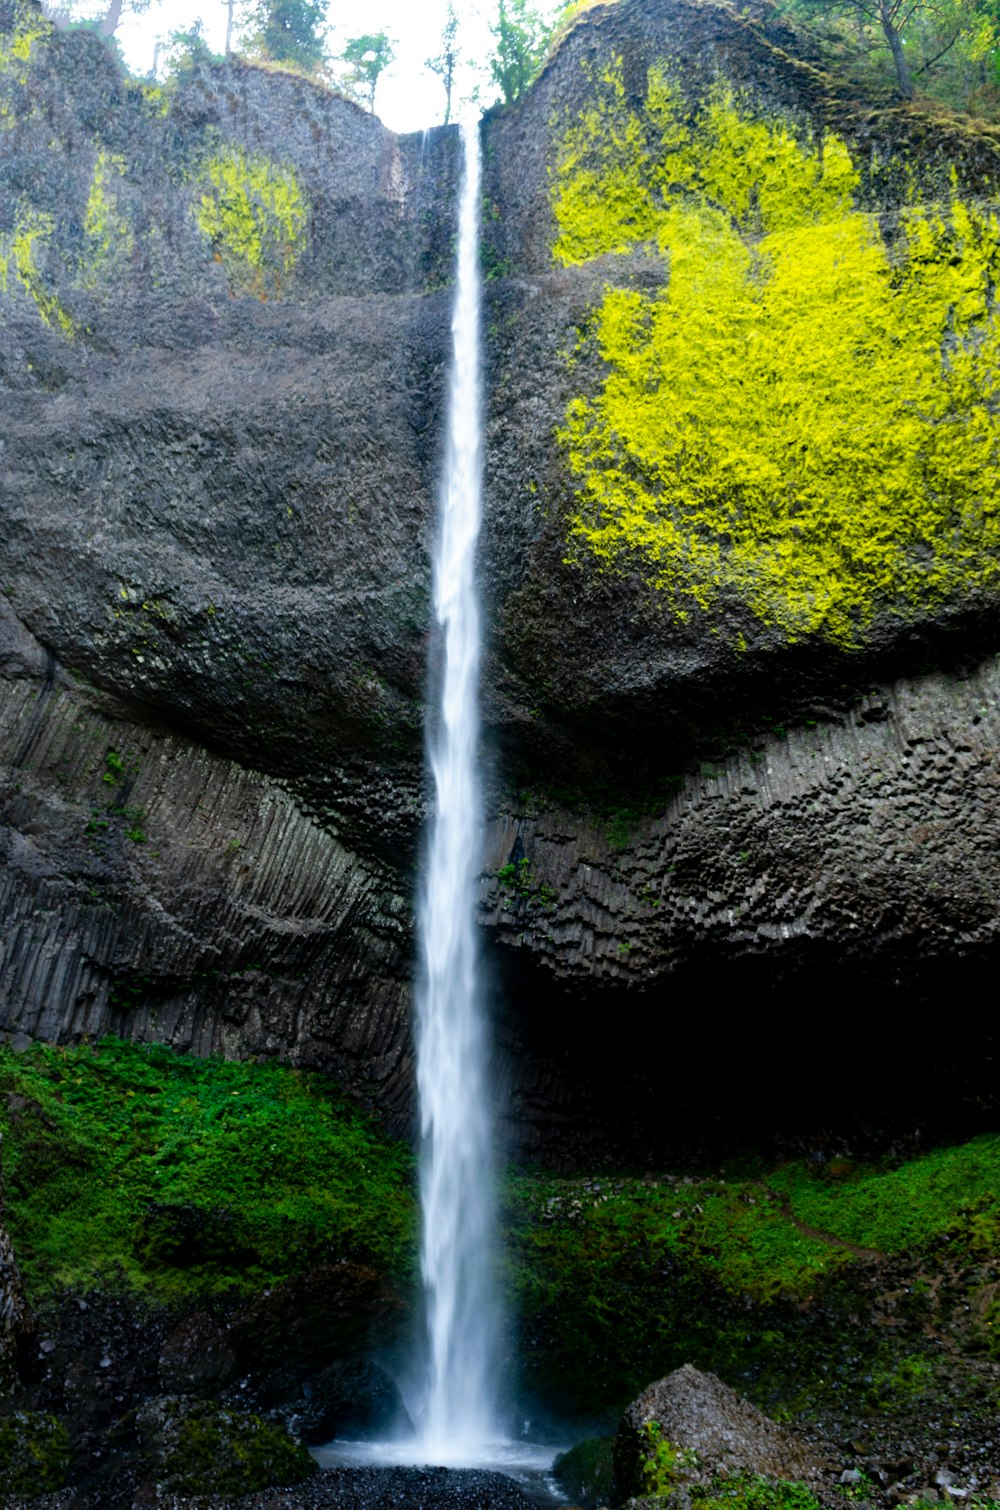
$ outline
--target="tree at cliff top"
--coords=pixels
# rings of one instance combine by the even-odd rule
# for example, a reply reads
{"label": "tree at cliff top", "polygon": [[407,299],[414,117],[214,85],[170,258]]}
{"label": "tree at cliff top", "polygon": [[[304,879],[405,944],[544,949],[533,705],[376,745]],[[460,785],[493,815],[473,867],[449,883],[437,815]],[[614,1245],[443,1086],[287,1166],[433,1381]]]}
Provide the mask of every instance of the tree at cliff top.
{"label": "tree at cliff top", "polygon": [[551,30],[537,10],[528,4],[528,0],[499,0],[497,16],[491,27],[495,49],[490,61],[491,78],[500,90],[503,103],[510,104],[520,97],[537,73],[545,56]]}
{"label": "tree at cliff top", "polygon": [[98,15],[83,16],[82,11],[93,10],[94,6],[82,6],[69,0],[69,2],[58,6],[45,6],[46,13],[58,24],[75,20],[90,21],[102,36],[109,38],[114,36],[124,15],[141,13],[147,11],[153,0],[110,0],[106,6],[102,5]]}
{"label": "tree at cliff top", "polygon": [[149,8],[151,0],[121,0],[111,0],[100,26],[101,34],[105,36],[113,36],[124,12],[129,11],[136,13],[141,12]]}
{"label": "tree at cliff top", "polygon": [[436,56],[426,59],[426,67],[440,77],[446,96],[444,124],[450,124],[455,72],[462,54],[457,45],[458,19],[454,6],[449,0],[446,18],[441,37],[441,51]]}
{"label": "tree at cliff top", "polygon": [[349,92],[358,95],[366,101],[369,110],[374,113],[375,93],[380,76],[392,62],[395,56],[393,43],[383,31],[375,34],[367,34],[348,40],[339,58],[348,65],[348,71],[343,80]]}
{"label": "tree at cliff top", "polygon": [[245,40],[250,50],[266,60],[312,71],[322,62],[324,54],[323,28],[326,20],[327,0],[258,0],[250,9]]}
{"label": "tree at cliff top", "polygon": [[962,108],[988,109],[1000,81],[997,48],[1000,11],[995,0],[792,0],[788,10],[806,23],[819,16],[832,25],[842,48],[856,59],[890,62],[893,79],[904,99],[912,98],[916,90],[936,95]]}

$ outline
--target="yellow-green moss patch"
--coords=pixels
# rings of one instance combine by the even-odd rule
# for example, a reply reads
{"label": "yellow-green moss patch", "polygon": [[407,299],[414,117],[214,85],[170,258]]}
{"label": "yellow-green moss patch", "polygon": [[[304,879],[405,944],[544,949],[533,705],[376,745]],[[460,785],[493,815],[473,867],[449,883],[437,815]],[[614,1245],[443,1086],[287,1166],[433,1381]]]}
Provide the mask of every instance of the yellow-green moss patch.
{"label": "yellow-green moss patch", "polygon": [[5,35],[0,35],[0,76],[5,76],[23,84],[27,75],[27,67],[38,44],[46,40],[52,31],[52,24],[38,10],[25,4],[23,0],[13,0],[13,25]]}
{"label": "yellow-green moss patch", "polygon": [[833,135],[816,142],[780,122],[763,122],[721,86],[697,115],[684,109],[663,68],[656,68],[642,114],[629,109],[617,71],[604,75],[590,107],[563,133],[555,172],[556,258],[570,265],[644,241],[664,259],[666,282],[658,295],[609,288],[588,332],[607,368],[599,390],[571,401],[560,437],[578,488],[569,534],[575,558],[615,569],[640,567],[679,619],[696,606],[716,612],[734,598],[793,640],[812,633],[850,646],[880,609],[907,615],[995,587],[1000,569],[1000,521],[996,504],[998,345],[991,300],[1000,265],[1000,227],[994,214],[954,198],[942,207],[911,205],[901,212],[897,244],[891,256],[873,219],[853,206],[859,176],[844,143]]}
{"label": "yellow-green moss patch", "polygon": [[233,290],[264,298],[281,294],[304,244],[309,211],[294,169],[236,149],[225,149],[207,163],[196,209],[197,225],[210,241],[214,257],[223,264]]}
{"label": "yellow-green moss patch", "polygon": [[84,282],[92,284],[115,272],[131,256],[134,249],[134,237],[121,201],[121,183],[127,170],[124,158],[101,149],[97,153],[84,217],[85,261]]}
{"label": "yellow-green moss patch", "polygon": [[0,295],[8,294],[16,281],[31,296],[43,321],[70,338],[74,333],[73,322],[48,283],[38,263],[46,244],[53,232],[54,224],[52,216],[28,209],[18,216],[13,232],[0,236]]}

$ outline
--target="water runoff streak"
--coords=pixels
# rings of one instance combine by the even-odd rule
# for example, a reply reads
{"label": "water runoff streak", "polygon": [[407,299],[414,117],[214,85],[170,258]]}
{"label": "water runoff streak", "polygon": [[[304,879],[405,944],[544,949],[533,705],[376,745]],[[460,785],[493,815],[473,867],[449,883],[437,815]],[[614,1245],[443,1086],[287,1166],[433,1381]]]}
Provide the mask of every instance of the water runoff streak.
{"label": "water runoff streak", "polygon": [[480,160],[478,122],[463,126],[465,168],[461,200],[446,461],[434,571],[435,612],[444,639],[438,719],[429,744],[436,802],[419,911],[422,969],[417,995],[417,1074],[421,1113],[422,1273],[427,1309],[428,1395],[419,1430],[428,1462],[481,1463],[499,1434],[496,1393],[498,1316],[491,1273],[495,1229],[493,1150],[473,909],[474,870],[482,826],[478,782],[480,619],[474,568],[481,512],[482,447],[478,241]]}

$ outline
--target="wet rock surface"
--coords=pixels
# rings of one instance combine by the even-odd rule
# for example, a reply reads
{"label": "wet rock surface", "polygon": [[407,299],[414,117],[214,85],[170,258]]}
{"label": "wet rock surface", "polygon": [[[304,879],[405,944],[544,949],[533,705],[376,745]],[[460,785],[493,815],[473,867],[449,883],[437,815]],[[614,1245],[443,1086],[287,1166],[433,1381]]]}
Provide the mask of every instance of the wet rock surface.
{"label": "wet rock surface", "polygon": [[[427,577],[448,328],[451,207],[458,133],[399,140],[354,104],[304,80],[240,64],[197,67],[168,106],[126,82],[92,34],[55,34],[32,46],[30,95],[11,77],[11,129],[0,172],[4,204],[30,207],[50,229],[40,278],[66,318],[49,320],[16,278],[1,301],[3,597],[0,613],[0,849],[7,930],[0,959],[0,1021],[9,1032],[59,1041],[112,1030],[207,1052],[280,1054],[328,1067],[370,1101],[405,1118],[410,1097],[407,1029],[411,864],[422,812],[422,703]],[[227,150],[295,172],[307,212],[293,279],[267,301],[230,286],[192,212],[207,159]],[[128,227],[129,258],[87,243],[86,205],[107,168],[109,213]],[[265,846],[252,855],[248,823]]]}
{"label": "wet rock surface", "polygon": [[162,1388],[168,1394],[213,1395],[226,1387],[234,1378],[238,1369],[237,1357],[224,1327],[212,1316],[201,1310],[184,1319],[165,1341],[159,1360],[159,1376]]}
{"label": "wet rock surface", "polygon": [[299,1275],[267,1290],[247,1304],[236,1309],[229,1322],[229,1333],[243,1375],[240,1390],[250,1389],[253,1398],[265,1405],[297,1398],[303,1380],[311,1380],[336,1363],[352,1359],[394,1333],[406,1311],[402,1298],[377,1271],[366,1265],[343,1261]]}
{"label": "wet rock surface", "polygon": [[391,1376],[371,1360],[360,1358],[334,1363],[305,1381],[301,1399],[290,1406],[290,1421],[301,1440],[311,1445],[326,1443],[337,1437],[353,1440],[394,1440],[412,1434],[413,1428],[399,1390]]}

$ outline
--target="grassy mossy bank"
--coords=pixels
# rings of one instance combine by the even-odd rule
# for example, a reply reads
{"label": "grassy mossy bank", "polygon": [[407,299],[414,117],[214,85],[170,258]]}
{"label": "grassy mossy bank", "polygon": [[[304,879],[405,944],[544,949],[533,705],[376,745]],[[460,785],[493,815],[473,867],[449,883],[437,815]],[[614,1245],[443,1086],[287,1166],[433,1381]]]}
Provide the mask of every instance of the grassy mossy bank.
{"label": "grassy mossy bank", "polygon": [[[526,1393],[560,1415],[582,1413],[608,1421],[653,1379],[686,1362],[711,1370],[783,1420],[846,1420],[855,1436],[865,1422],[998,1410],[1000,1398],[1000,1135],[865,1166],[838,1160],[740,1164],[712,1174],[560,1178],[541,1172],[511,1173],[504,1185],[505,1282],[517,1305],[518,1354]],[[7,1219],[32,1300],[40,1305],[66,1291],[122,1291],[175,1308],[246,1294],[339,1258],[361,1259],[399,1286],[414,1280],[416,1229],[412,1155],[339,1097],[324,1078],[278,1066],[200,1060],[159,1047],[108,1041],[95,1047],[0,1050]]]}
{"label": "grassy mossy bank", "polygon": [[509,1265],[525,1332],[526,1383],[542,1398],[557,1398],[585,1413],[620,1408],[649,1382],[688,1361],[718,1374],[772,1413],[790,1420],[833,1412],[898,1415],[939,1396],[995,1411],[1000,1405],[1000,1261],[1000,1137],[990,1136],[881,1167],[799,1161],[771,1169],[734,1170],[711,1177],[555,1179],[540,1173],[517,1176],[508,1186]]}
{"label": "grassy mossy bank", "polygon": [[358,1258],[403,1281],[411,1271],[415,1227],[411,1155],[342,1099],[324,1078],[275,1065],[202,1060],[160,1048],[109,1040],[94,1048],[0,1050],[0,1077],[9,1227],[30,1295],[36,1300],[64,1286],[82,1289],[111,1280],[157,1300],[255,1290],[320,1263]]}
{"label": "grassy mossy bank", "polygon": [[667,59],[650,68],[641,105],[614,65],[593,78],[591,103],[558,134],[553,174],[554,260],[569,266],[641,248],[662,265],[663,286],[654,294],[615,284],[612,263],[604,296],[572,355],[582,388],[569,404],[560,439],[576,494],[568,523],[570,557],[585,568],[638,574],[677,620],[703,612],[742,649],[745,612],[791,641],[814,636],[845,649],[857,648],[880,615],[910,620],[990,597],[1000,580],[1000,519],[995,500],[998,460],[996,276],[1000,263],[1000,224],[992,207],[952,192],[943,200],[925,201],[916,165],[899,164],[904,199],[890,216],[866,209],[861,170],[841,137],[770,115],[723,83],[694,105],[684,97],[683,65]]}

